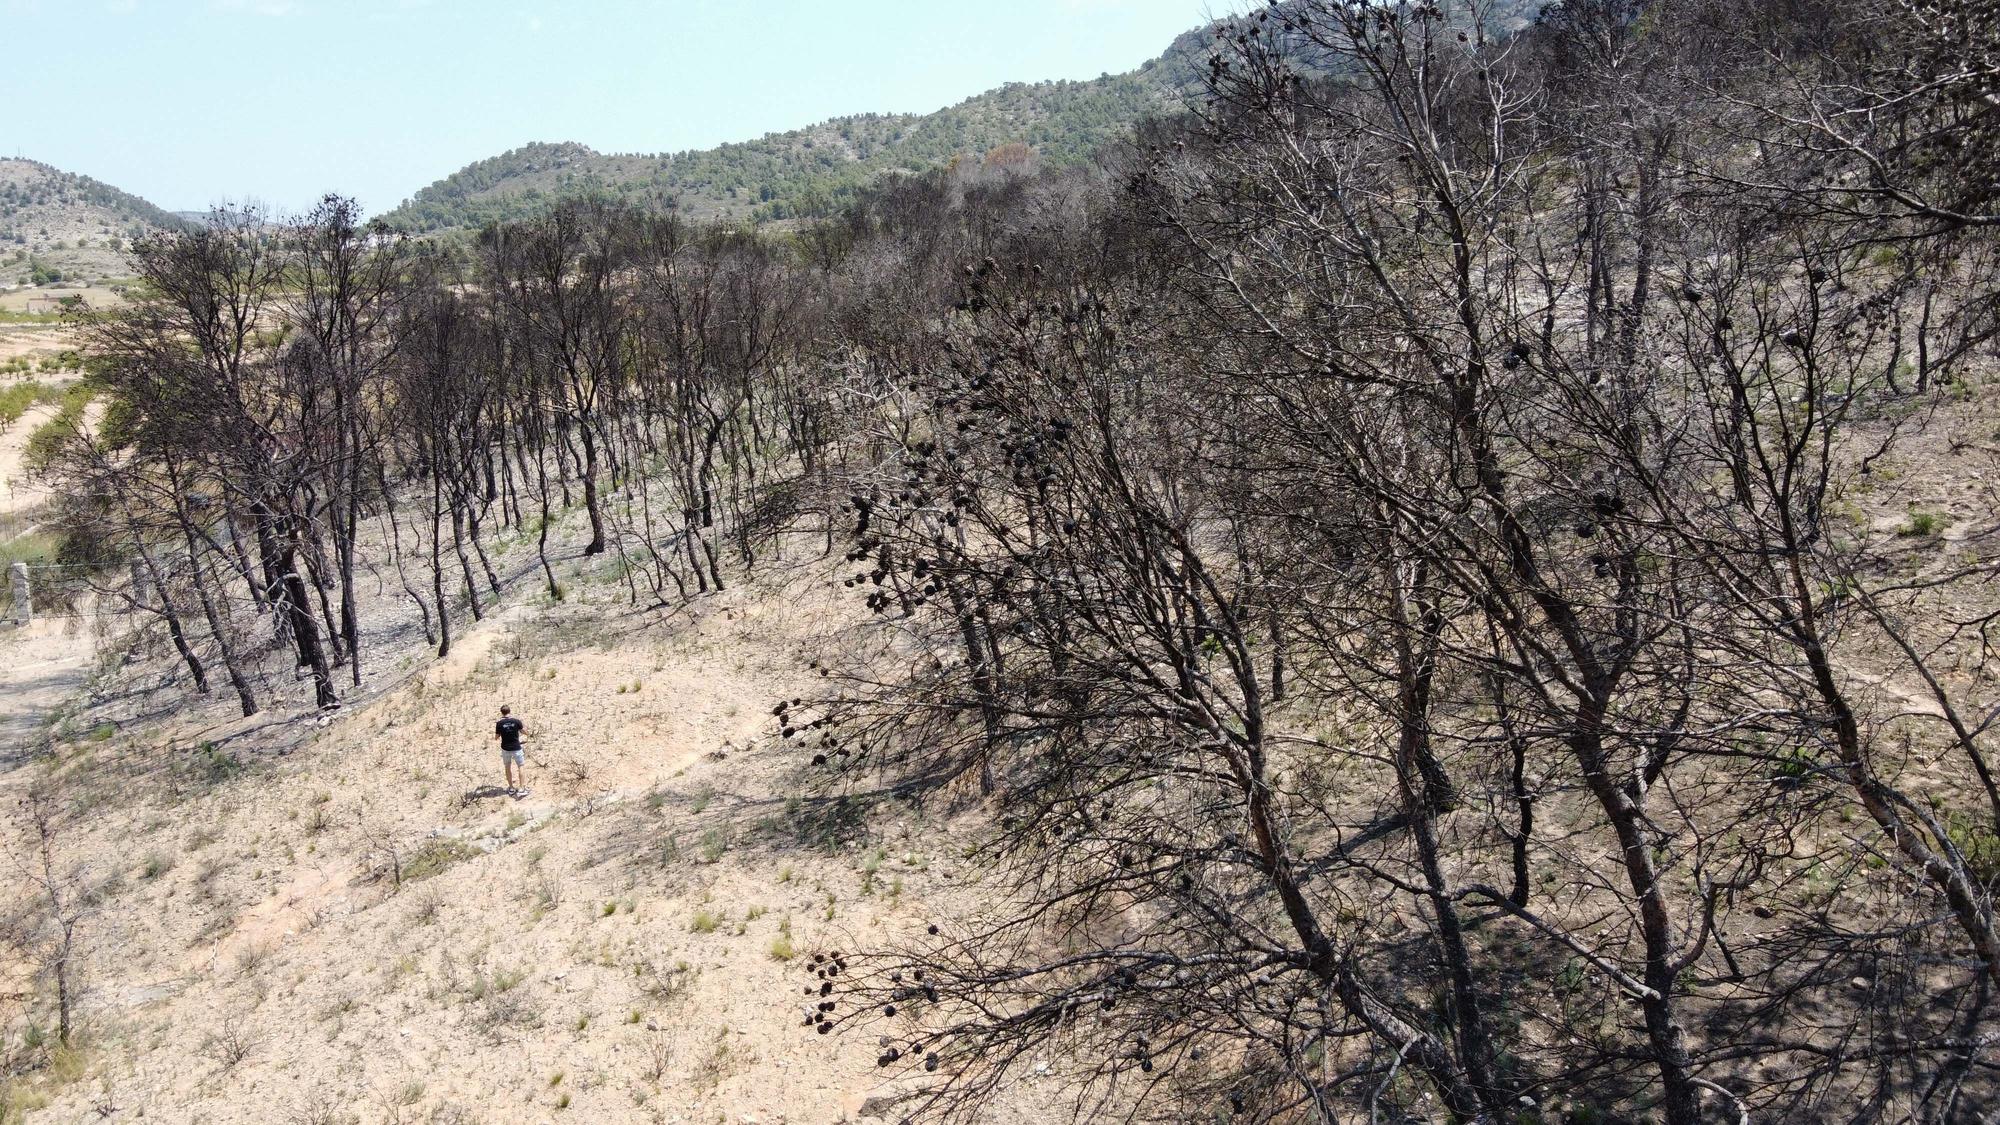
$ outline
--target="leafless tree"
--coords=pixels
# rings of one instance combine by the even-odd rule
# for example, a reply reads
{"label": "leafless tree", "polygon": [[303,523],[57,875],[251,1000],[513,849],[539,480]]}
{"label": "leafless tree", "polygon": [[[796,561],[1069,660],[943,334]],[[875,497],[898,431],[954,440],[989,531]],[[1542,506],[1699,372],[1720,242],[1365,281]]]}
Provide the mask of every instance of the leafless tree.
{"label": "leafless tree", "polygon": [[80,990],[80,948],[85,927],[94,909],[85,881],[87,874],[83,869],[65,864],[58,856],[62,817],[57,797],[46,791],[35,791],[21,802],[22,821],[28,837],[26,853],[15,856],[15,868],[32,900],[14,935],[54,989],[57,1041],[67,1047],[71,1042]]}

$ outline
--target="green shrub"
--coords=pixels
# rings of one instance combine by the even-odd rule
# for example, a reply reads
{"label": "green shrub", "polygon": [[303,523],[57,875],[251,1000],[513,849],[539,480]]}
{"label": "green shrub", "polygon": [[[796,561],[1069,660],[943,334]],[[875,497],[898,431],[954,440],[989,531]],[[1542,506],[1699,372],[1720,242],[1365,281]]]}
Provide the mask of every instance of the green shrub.
{"label": "green shrub", "polygon": [[1954,813],[1946,818],[1945,826],[1947,835],[1964,858],[1973,875],[1983,883],[1990,886],[2000,879],[2000,838],[1990,825],[1986,825],[1963,813]]}
{"label": "green shrub", "polygon": [[80,430],[85,412],[98,390],[87,379],[68,388],[62,393],[56,414],[34,430],[26,442],[23,453],[23,463],[31,473],[44,472],[54,461],[65,439]]}
{"label": "green shrub", "polygon": [[1949,518],[1942,514],[1913,509],[1909,514],[1909,522],[1897,531],[1900,536],[1911,538],[1926,538],[1933,537],[1940,533],[1949,522]]}
{"label": "green shrub", "polygon": [[[0,391],[0,431],[9,427],[35,406],[58,402],[61,397],[60,393],[48,385],[37,380],[9,385]],[[6,365],[4,370],[23,371],[27,368],[26,359],[17,357]]]}
{"label": "green shrub", "polygon": [[403,865],[402,878],[405,883],[422,880],[439,874],[454,864],[478,854],[477,849],[456,838],[439,837],[427,841],[412,854]]}
{"label": "green shrub", "polygon": [[203,742],[181,766],[183,775],[200,784],[211,786],[222,784],[241,774],[247,768],[233,752],[225,752],[212,742]]}

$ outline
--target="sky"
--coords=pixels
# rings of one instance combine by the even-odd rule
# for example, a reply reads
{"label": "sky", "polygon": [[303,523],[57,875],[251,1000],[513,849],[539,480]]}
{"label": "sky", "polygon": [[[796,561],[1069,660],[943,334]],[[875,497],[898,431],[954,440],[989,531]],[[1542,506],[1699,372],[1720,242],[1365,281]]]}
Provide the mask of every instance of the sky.
{"label": "sky", "polygon": [[0,53],[10,58],[13,94],[0,118],[0,156],[17,154],[99,179],[171,210],[202,210],[219,201],[260,203],[300,211],[329,191],[352,195],[377,214],[464,165],[532,141],[578,141],[605,153],[697,150],[856,112],[929,112],[1006,82],[1088,78],[1128,70],[1161,53],[1176,35],[1238,6],[1225,0],[356,0],[0,0]]}

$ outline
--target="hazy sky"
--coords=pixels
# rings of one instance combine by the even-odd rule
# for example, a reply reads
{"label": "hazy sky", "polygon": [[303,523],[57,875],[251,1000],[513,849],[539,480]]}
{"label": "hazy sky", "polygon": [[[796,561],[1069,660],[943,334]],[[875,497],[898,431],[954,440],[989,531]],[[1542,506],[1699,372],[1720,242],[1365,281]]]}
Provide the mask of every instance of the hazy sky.
{"label": "hazy sky", "polygon": [[856,111],[931,111],[1005,82],[1087,77],[1130,69],[1161,51],[1176,34],[1237,6],[1229,0],[655,0],[0,0],[0,31],[11,91],[0,117],[0,153],[23,155],[111,183],[173,210],[196,210],[223,198],[300,209],[330,189],[357,196],[372,214],[464,165],[529,141],[576,140],[602,151],[673,151],[741,140]]}

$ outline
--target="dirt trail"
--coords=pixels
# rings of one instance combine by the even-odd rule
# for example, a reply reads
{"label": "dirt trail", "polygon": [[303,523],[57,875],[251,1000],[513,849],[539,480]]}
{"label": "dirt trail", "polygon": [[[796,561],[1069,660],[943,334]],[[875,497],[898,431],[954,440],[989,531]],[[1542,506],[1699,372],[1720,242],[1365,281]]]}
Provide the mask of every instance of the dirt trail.
{"label": "dirt trail", "polygon": [[86,687],[96,649],[85,618],[43,618],[24,627],[0,626],[0,786],[8,786],[56,710]]}

